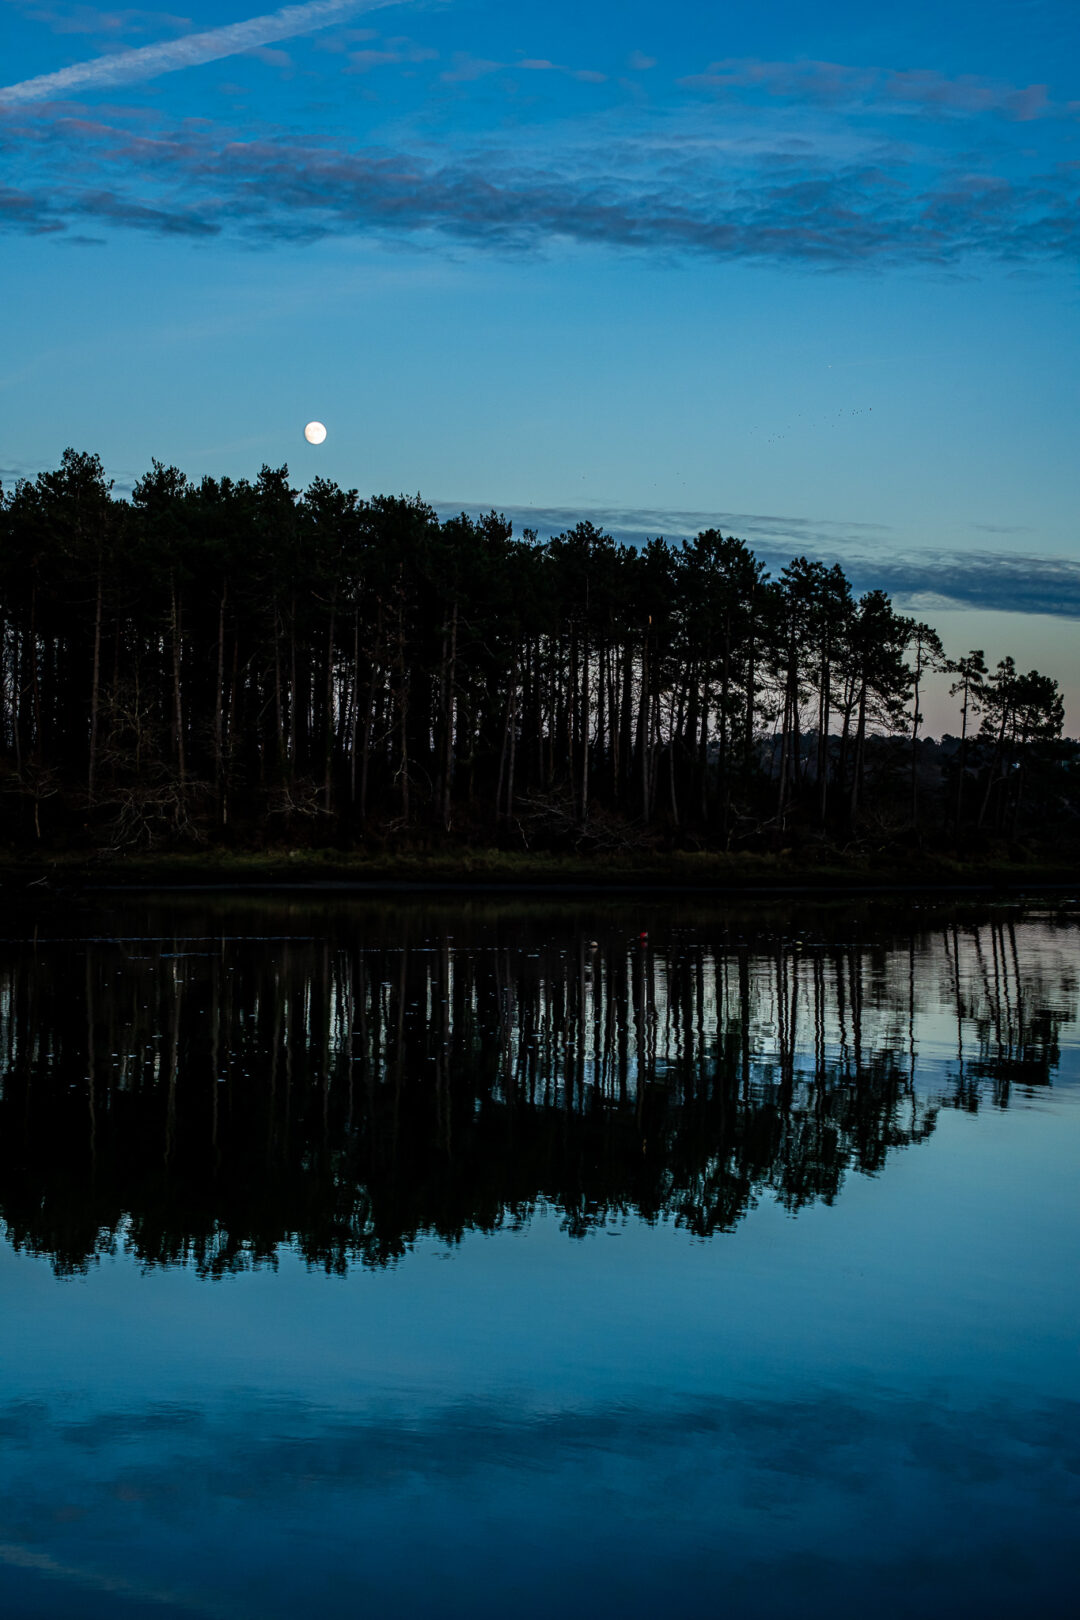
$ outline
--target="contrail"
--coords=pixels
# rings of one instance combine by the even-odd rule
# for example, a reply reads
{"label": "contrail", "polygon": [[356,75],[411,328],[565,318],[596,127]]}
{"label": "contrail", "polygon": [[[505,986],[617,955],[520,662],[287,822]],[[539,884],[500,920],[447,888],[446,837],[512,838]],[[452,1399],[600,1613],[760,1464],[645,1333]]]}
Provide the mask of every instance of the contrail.
{"label": "contrail", "polygon": [[312,0],[306,4],[287,6],[272,13],[177,39],[104,56],[0,89],[0,106],[61,97],[72,91],[116,85],[141,80],[228,57],[257,46],[316,31],[353,14],[392,4],[397,0]]}

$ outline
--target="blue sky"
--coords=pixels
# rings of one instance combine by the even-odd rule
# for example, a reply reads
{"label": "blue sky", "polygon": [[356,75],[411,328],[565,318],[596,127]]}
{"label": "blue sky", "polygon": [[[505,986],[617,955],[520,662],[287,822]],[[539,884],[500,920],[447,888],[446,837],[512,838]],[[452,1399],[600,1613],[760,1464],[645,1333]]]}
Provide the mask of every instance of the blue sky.
{"label": "blue sky", "polygon": [[[587,510],[623,534],[681,534],[717,520],[779,562],[797,551],[843,559],[860,585],[881,583],[941,625],[954,652],[975,644],[1060,675],[1080,728],[1077,266],[1080,255],[1080,16],[1072,0],[918,0],[899,11],[841,3],[473,3],[257,5],[178,4],[176,13],[24,0],[0,0],[0,298],[8,314],[0,363],[0,477],[54,465],[66,443],[98,450],[122,488],[156,456],[195,473],[249,473],[286,460],[298,482],[322,472],[364,492],[418,490],[441,507],[495,505],[543,530]],[[317,452],[300,435],[311,416],[330,429]]]}

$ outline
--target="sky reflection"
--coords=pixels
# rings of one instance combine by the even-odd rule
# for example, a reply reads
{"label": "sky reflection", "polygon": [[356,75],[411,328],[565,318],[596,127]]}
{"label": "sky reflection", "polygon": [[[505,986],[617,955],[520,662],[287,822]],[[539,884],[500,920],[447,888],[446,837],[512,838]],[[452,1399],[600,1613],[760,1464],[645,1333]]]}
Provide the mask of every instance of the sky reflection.
{"label": "sky reflection", "polygon": [[[396,1260],[329,1268],[288,1241],[264,1264],[208,1274],[196,1265],[150,1263],[122,1236],[86,1270],[58,1273],[48,1245],[0,1248],[0,1604],[21,1615],[452,1615],[816,1615],[1069,1613],[1080,1474],[1080,1414],[1074,1391],[1080,1282],[1075,1231],[1075,1167],[1080,1134],[1072,923],[1048,913],[1015,915],[1016,966],[987,919],[965,919],[960,963],[998,965],[998,1001],[961,974],[963,1084],[947,996],[950,928],[893,916],[790,919],[749,962],[758,1020],[746,1097],[738,1036],[729,1091],[720,1047],[685,1047],[677,1016],[647,1049],[668,1067],[669,1125],[661,1136],[669,1179],[687,1159],[680,1132],[731,1145],[704,1102],[715,1085],[731,1120],[788,1090],[784,1153],[840,1081],[830,1060],[815,1080],[815,1022],[797,1019],[790,1082],[779,1074],[781,1027],[766,1016],[778,937],[819,944],[858,932],[853,965],[864,996],[862,1089],[874,1116],[886,1036],[914,1034],[914,1091],[886,1089],[886,1118],[932,1107],[932,1128],[906,1147],[899,1139],[866,1174],[849,1167],[837,1195],[793,1205],[766,1179],[733,1228],[705,1238],[672,1208],[601,1208],[583,1225],[578,1205],[540,1192],[510,1220],[418,1232]],[[315,1018],[323,937],[332,952],[359,921],[377,954],[409,920],[348,909],[310,918],[306,955],[292,961]],[[493,971],[528,920],[493,912],[453,925],[462,983],[468,957]],[[697,959],[699,918],[682,912],[653,918],[659,984],[678,985],[677,958]],[[577,1133],[594,1103],[561,1081],[556,1104],[571,1148],[604,1140]],[[473,1023],[473,1064],[454,1071],[453,1096],[474,1096],[479,1064],[496,1101],[502,1084]],[[178,1070],[177,1097],[201,1089],[197,977],[187,984],[193,1046]],[[403,1106],[399,1179],[430,1175],[433,1160]],[[56,1101],[64,1074],[63,1046],[39,1041],[36,1079]],[[98,1092],[99,1164],[105,1172],[108,1109],[135,1095],[113,1081]],[[338,1175],[355,1174],[343,1123],[327,1113]],[[568,913],[559,931],[548,918],[552,970],[580,920]],[[292,1123],[304,1145],[300,1044],[295,1049]],[[241,1007],[250,983],[237,963],[220,981]],[[241,1093],[247,1130],[262,1130],[254,1083]],[[429,1072],[416,1081],[438,1126],[437,1083]],[[64,1162],[78,1139],[58,1120],[53,1143]],[[235,1145],[220,1137],[223,1169],[239,1174]],[[150,1184],[141,1174],[112,1184],[141,1197]],[[6,1068],[2,1105],[26,1099]],[[209,957],[168,954],[205,977]],[[531,1107],[519,1097],[515,1129],[528,1135]],[[169,1089],[167,1059],[143,1101]],[[101,1049],[124,1050],[105,1018]],[[510,1137],[494,1134],[482,1150],[504,1153]],[[928,993],[905,1015],[911,982]],[[709,953],[724,954],[714,917]],[[11,1199],[11,1159],[0,1188]]]}

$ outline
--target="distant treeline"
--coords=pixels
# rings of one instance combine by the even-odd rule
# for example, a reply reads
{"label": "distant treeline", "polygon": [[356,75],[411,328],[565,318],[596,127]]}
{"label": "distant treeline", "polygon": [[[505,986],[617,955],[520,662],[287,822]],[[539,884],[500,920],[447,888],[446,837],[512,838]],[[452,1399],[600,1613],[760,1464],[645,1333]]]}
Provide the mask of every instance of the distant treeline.
{"label": "distant treeline", "polygon": [[[1005,659],[990,671],[980,649],[950,663],[933,628],[898,613],[881,590],[857,597],[841,568],[798,557],[774,579],[745,543],[709,529],[688,542],[623,546],[587,521],[544,543],[498,516],[439,518],[419,497],[361,498],[319,478],[300,494],[284,469],[264,468],[256,482],[188,478],[156,462],[127,499],[115,498],[97,456],[66,450],[59,469],[19,483],[0,500],[0,766],[7,841],[132,846],[192,839],[345,843],[368,837],[437,835],[538,846],[620,847],[660,839],[729,847],[926,833],[949,839],[1075,825],[1077,745],[1062,742],[1063,702],[1056,681]],[[956,698],[956,739],[928,752],[919,733],[928,680],[945,671]]]}

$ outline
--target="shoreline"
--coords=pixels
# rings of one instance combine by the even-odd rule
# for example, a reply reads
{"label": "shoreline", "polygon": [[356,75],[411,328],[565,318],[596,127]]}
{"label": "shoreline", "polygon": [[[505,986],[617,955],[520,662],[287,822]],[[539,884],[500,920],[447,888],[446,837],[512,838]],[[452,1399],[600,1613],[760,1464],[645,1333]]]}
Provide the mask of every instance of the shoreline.
{"label": "shoreline", "polygon": [[964,860],[929,854],[872,861],[813,861],[789,855],[734,855],[685,852],[640,858],[509,855],[501,851],[379,856],[326,851],[229,853],[147,854],[108,861],[73,856],[0,858],[0,891],[30,899],[36,894],[211,893],[242,892],[366,895],[630,895],[648,893],[705,898],[914,894],[981,894],[1080,889],[1080,860]]}

